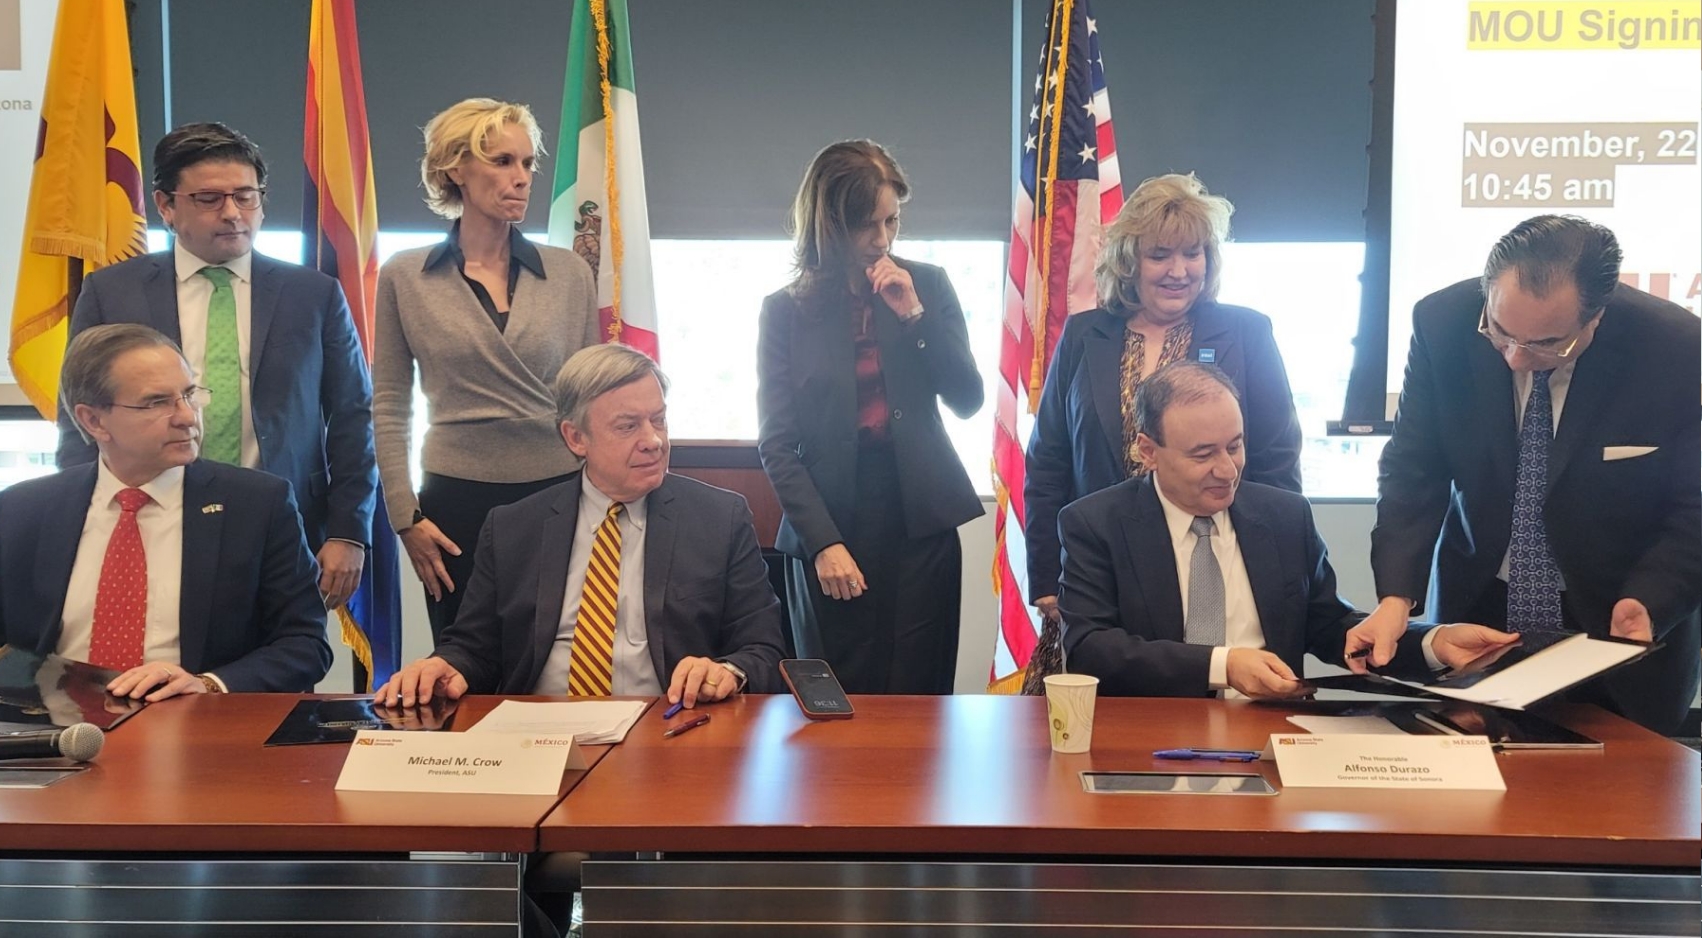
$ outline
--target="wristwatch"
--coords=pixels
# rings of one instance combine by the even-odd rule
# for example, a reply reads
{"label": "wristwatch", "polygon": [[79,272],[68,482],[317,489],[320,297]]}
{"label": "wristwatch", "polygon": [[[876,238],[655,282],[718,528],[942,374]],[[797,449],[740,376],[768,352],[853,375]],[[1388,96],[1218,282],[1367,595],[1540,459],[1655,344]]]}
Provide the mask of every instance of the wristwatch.
{"label": "wristwatch", "polygon": [[420,508],[416,507],[413,513],[411,523],[416,525],[422,521],[426,520],[426,516]]}

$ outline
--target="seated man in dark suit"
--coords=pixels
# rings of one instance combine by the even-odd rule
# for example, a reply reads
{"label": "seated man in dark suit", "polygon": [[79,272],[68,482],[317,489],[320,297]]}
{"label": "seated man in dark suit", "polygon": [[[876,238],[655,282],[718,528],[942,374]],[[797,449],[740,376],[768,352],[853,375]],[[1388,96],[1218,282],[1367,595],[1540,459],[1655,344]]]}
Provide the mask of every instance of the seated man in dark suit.
{"label": "seated man in dark suit", "polygon": [[598,345],[579,351],[564,364],[553,385],[565,444],[584,460],[584,468],[559,485],[492,512],[484,525],[467,594],[455,623],[444,632],[432,656],[408,665],[377,693],[380,703],[416,706],[441,693],[456,699],[466,693],[608,695],[662,695],[688,706],[722,700],[741,690],[768,694],[783,690],[776,663],[783,655],[779,603],[770,586],[746,500],[735,494],[669,473],[664,375],[653,360],[623,345]]}
{"label": "seated man in dark suit", "polygon": [[[1335,576],[1303,495],[1242,480],[1244,432],[1234,384],[1214,366],[1183,362],[1168,366],[1144,380],[1137,394],[1138,446],[1151,477],[1130,480],[1074,502],[1059,515],[1064,561],[1060,598],[1066,670],[1100,677],[1102,694],[1134,696],[1209,696],[1224,690],[1255,698],[1294,697],[1310,690],[1300,676],[1305,652],[1340,665],[1347,631],[1363,617],[1337,596]],[[1413,647],[1401,660],[1413,668],[1459,665],[1514,638],[1477,626],[1439,627],[1421,652],[1422,630],[1415,630],[1402,643]]]}
{"label": "seated man in dark suit", "polygon": [[174,342],[146,326],[127,324],[90,327],[71,342],[63,361],[60,400],[100,455],[96,461],[0,491],[0,642],[119,670],[110,693],[155,701],[190,692],[310,692],[331,666],[325,611],[289,482],[264,473],[200,460],[201,411],[208,399]]}

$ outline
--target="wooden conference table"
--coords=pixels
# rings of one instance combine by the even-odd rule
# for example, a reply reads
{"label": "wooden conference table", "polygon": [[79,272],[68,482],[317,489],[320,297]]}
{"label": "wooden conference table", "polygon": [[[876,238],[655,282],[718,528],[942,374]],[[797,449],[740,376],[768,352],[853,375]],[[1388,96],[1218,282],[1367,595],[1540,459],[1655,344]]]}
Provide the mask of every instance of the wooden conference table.
{"label": "wooden conference table", "polygon": [[[1260,934],[1697,934],[1702,782],[1695,753],[1591,707],[1555,711],[1563,723],[1606,742],[1604,751],[1501,753],[1506,793],[1288,790],[1274,796],[1086,794],[1078,772],[1167,770],[1150,752],[1175,746],[1255,747],[1288,727],[1282,708],[1203,700],[1100,700],[1093,753],[1054,755],[1046,742],[1044,701],[1027,697],[856,698],[854,720],[810,724],[789,697],[752,697],[710,707],[711,723],[668,741],[654,707],[619,747],[588,747],[592,771],[568,774],[559,797],[339,794],[333,788],[346,746],[261,747],[297,697],[242,695],[168,701],[116,729],[94,769],[40,791],[0,791],[0,935],[249,936],[515,935],[520,872],[530,850],[594,852],[584,871],[588,936]],[[1273,765],[1208,764],[1194,772],[1258,772],[1282,789]],[[464,730],[498,701],[469,697],[454,724]],[[66,922],[128,921],[110,930]]]}
{"label": "wooden conference table", "polygon": [[[1051,753],[1043,699],[959,695],[951,698],[854,698],[855,719],[811,724],[788,697],[749,698],[716,707],[712,723],[667,741],[644,722],[543,821],[541,849],[663,852],[657,860],[588,863],[584,871],[587,936],[719,936],[1057,934],[1249,935],[1267,928],[1283,934],[1697,934],[1702,790],[1697,753],[1594,708],[1560,709],[1562,723],[1607,743],[1599,752],[1524,751],[1499,754],[1507,792],[1403,792],[1292,788],[1275,796],[1086,793],[1081,771],[1179,771],[1151,752],[1177,747],[1261,748],[1271,733],[1296,731],[1281,707],[1206,700],[1100,699],[1091,754]],[[1274,764],[1183,763],[1181,772],[1258,772],[1281,790]]]}
{"label": "wooden conference table", "polygon": [[[348,744],[264,748],[262,744],[302,696],[239,693],[179,698],[148,707],[108,734],[104,748],[89,770],[40,790],[0,790],[0,936],[38,938],[77,936],[264,938],[447,936],[516,936],[524,858],[536,848],[538,824],[561,796],[469,796],[335,791]],[[462,701],[451,726],[463,730],[500,703],[501,697],[471,697]],[[593,769],[611,747],[583,746]],[[560,786],[563,795],[588,774],[569,770]]]}

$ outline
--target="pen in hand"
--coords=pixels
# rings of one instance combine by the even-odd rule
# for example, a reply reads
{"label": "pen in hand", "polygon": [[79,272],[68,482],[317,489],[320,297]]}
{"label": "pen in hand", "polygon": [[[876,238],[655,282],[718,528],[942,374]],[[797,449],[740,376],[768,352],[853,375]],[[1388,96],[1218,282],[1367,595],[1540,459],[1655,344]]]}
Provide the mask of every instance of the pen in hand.
{"label": "pen in hand", "polygon": [[710,721],[710,714],[703,714],[687,722],[671,728],[667,730],[663,733],[663,738],[672,738],[699,726],[702,726]]}
{"label": "pen in hand", "polygon": [[662,717],[665,720],[671,719],[679,713],[684,707],[684,701],[682,700],[672,704],[663,712]]}

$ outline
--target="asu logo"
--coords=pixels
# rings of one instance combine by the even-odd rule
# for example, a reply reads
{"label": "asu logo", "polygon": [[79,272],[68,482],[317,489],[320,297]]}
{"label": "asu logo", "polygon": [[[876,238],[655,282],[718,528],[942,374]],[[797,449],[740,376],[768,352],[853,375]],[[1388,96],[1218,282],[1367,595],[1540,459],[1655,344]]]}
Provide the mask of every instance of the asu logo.
{"label": "asu logo", "polygon": [[373,739],[369,738],[358,738],[353,742],[358,746],[372,746],[375,744]]}

